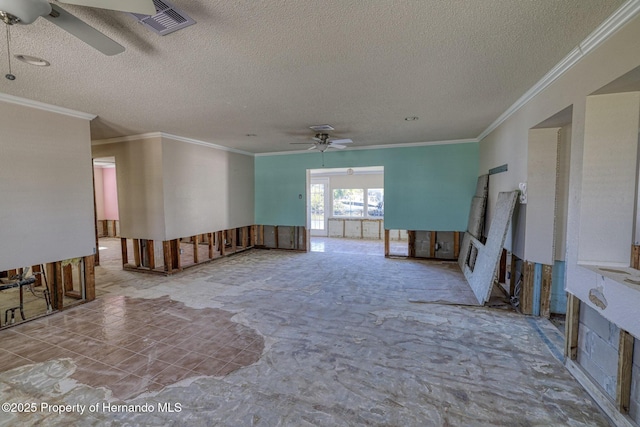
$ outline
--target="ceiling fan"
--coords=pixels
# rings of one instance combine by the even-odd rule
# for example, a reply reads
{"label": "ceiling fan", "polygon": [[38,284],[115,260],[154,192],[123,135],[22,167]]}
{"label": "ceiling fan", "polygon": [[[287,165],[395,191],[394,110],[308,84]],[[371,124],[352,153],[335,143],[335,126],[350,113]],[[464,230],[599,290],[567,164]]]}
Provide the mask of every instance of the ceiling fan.
{"label": "ceiling fan", "polygon": [[[343,149],[347,148],[343,144],[349,144],[354,142],[350,139],[337,139],[331,138],[328,134],[324,133],[318,133],[313,137],[311,139],[316,142],[312,142],[313,146],[307,150],[320,150],[318,151],[323,152],[330,148]],[[290,144],[309,144],[309,142],[294,142]]]}
{"label": "ceiling fan", "polygon": [[152,0],[59,0],[55,3],[51,3],[46,0],[0,0],[0,20],[9,25],[19,24],[26,25],[33,23],[39,17],[43,17],[96,49],[106,55],[113,55],[123,52],[125,48],[94,28],[60,7],[57,3],[69,4],[142,14],[149,15],[156,15],[156,9]]}

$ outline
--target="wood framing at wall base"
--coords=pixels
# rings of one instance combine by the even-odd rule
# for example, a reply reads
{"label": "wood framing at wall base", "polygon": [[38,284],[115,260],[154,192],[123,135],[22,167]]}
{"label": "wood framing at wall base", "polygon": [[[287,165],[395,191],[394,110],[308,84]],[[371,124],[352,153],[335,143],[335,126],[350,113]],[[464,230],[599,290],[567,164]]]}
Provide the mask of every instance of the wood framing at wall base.
{"label": "wood framing at wall base", "polygon": [[[303,226],[286,226],[256,225],[257,233],[256,239],[257,243],[255,247],[259,249],[280,249],[302,251],[308,251],[308,230]],[[253,240],[249,237],[248,241]]]}
{"label": "wood framing at wall base", "polygon": [[[467,280],[471,287],[479,303],[483,305],[489,298],[498,267],[501,253],[518,196],[518,191],[499,192],[494,213],[486,243],[484,245],[476,238],[466,232],[459,262]],[[468,255],[471,251],[472,246],[477,249],[478,255],[473,266],[468,265]]]}
{"label": "wood framing at wall base", "polygon": [[[121,238],[123,270],[166,275],[172,275],[190,267],[204,263],[239,252],[253,248],[256,240],[255,234],[256,226],[246,226],[227,230],[199,234],[183,238],[164,241],[158,244],[158,251],[162,250],[162,257],[156,258],[156,241],[148,239],[141,239]],[[133,263],[129,262],[129,254],[133,250]]]}

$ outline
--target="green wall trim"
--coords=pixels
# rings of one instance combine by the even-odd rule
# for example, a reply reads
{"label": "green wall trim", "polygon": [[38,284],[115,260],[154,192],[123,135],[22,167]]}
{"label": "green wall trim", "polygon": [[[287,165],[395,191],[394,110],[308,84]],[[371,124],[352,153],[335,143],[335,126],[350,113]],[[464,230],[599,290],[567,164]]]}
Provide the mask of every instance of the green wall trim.
{"label": "green wall trim", "polygon": [[255,157],[255,216],[257,224],[273,224],[295,226],[304,226],[306,222],[306,169],[377,166],[384,166],[385,208],[385,229],[448,231],[465,231],[472,198],[474,194],[479,170],[479,143],[473,142],[458,144],[410,147],[336,151],[285,155],[259,156]]}

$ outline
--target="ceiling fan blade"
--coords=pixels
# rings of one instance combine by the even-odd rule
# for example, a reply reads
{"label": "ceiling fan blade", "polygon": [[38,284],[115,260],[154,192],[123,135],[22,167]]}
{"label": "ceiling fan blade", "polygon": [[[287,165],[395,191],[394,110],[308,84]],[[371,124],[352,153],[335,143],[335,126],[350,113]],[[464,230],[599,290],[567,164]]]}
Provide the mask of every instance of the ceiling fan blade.
{"label": "ceiling fan blade", "polygon": [[343,149],[348,148],[346,147],[341,145],[331,144],[329,146],[330,148]]}
{"label": "ceiling fan blade", "polygon": [[336,144],[334,143],[341,144],[347,144],[352,143],[354,142],[350,139],[330,139],[330,142]]}
{"label": "ceiling fan blade", "polygon": [[313,142],[292,142],[289,144],[304,144],[306,145],[313,144]]}
{"label": "ceiling fan blade", "polygon": [[53,3],[51,5],[53,10],[52,15],[58,15],[56,17],[49,15],[43,17],[104,54],[109,56],[118,54],[124,52],[125,48],[102,33]]}
{"label": "ceiling fan blade", "polygon": [[153,0],[57,0],[61,3],[77,5],[98,8],[149,15],[156,15],[156,9]]}
{"label": "ceiling fan blade", "polygon": [[313,146],[307,149],[307,151],[316,150],[317,148],[316,144],[315,146],[314,144]]}

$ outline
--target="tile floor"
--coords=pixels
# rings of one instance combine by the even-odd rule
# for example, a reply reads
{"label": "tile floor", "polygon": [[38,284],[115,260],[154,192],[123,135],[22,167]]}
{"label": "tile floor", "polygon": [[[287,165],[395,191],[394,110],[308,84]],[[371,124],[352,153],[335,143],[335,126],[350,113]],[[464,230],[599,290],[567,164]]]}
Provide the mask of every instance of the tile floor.
{"label": "tile floor", "polygon": [[[119,240],[105,240],[101,254],[103,266],[96,269],[99,300],[49,317],[0,332],[0,401],[77,405],[105,403],[154,406],[154,413],[132,410],[54,413],[41,410],[29,413],[2,413],[0,426],[27,425],[163,425],[248,425],[525,426],[609,426],[609,421],[564,367],[552,342],[561,342],[559,331],[548,321],[519,315],[511,311],[461,305],[466,298],[453,263],[389,259],[344,248],[341,252],[299,252],[252,250],[190,269],[179,275],[166,277],[121,271],[118,256]],[[180,413],[161,410],[168,404],[181,406]],[[542,334],[554,336],[555,340],[544,339]]]}
{"label": "tile floor", "polygon": [[186,378],[205,375],[222,376],[258,360],[264,347],[264,339],[253,330],[230,320],[232,313],[210,308],[196,311],[166,297],[149,300],[119,296],[107,296],[96,302],[71,309],[59,315],[41,319],[3,332],[0,344],[0,360],[6,361],[2,368],[7,369],[32,363],[38,363],[62,357],[71,358],[78,367],[70,378],[94,387],[106,386],[117,399],[125,399],[143,392],[157,390]]}

